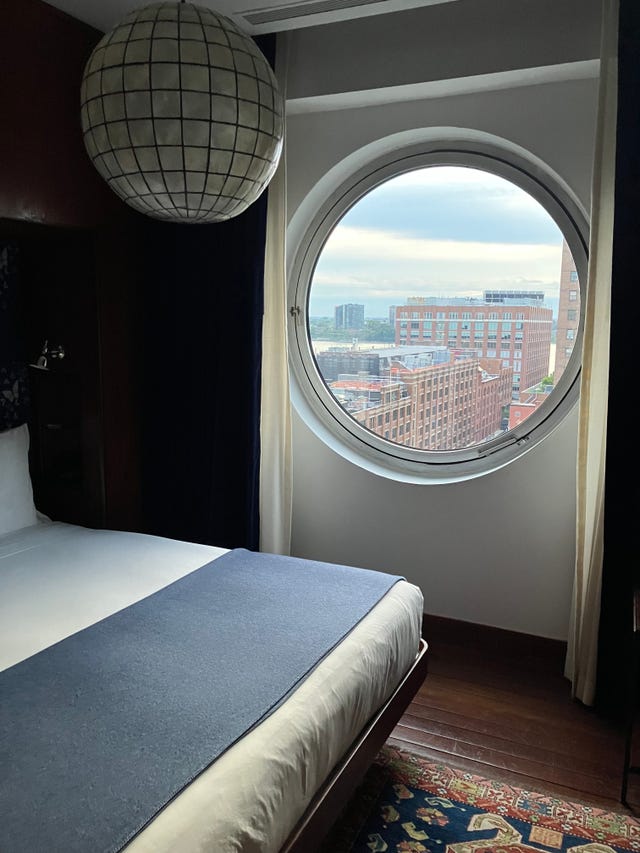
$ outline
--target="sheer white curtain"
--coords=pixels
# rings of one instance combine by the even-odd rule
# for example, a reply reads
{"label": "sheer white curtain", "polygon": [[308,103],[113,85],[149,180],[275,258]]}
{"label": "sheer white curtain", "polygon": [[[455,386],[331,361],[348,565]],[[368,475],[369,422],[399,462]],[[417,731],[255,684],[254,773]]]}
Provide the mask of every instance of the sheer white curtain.
{"label": "sheer white curtain", "polygon": [[565,674],[572,681],[572,696],[591,706],[595,698],[598,636],[603,558],[605,468],[609,359],[610,313],[614,203],[617,95],[617,58],[618,0],[603,0],[603,20],[597,133],[593,168],[589,262],[581,378],[577,470],[577,514],[576,561],[571,619]]}
{"label": "sheer white curtain", "polygon": [[[288,368],[286,285],[286,149],[282,154],[277,172],[269,185],[265,252],[264,301],[262,352],[260,495],[260,550],[264,552],[290,554],[292,489],[291,480],[291,423]],[[287,62],[286,39],[278,37],[275,72],[282,93],[286,96],[286,68]]]}

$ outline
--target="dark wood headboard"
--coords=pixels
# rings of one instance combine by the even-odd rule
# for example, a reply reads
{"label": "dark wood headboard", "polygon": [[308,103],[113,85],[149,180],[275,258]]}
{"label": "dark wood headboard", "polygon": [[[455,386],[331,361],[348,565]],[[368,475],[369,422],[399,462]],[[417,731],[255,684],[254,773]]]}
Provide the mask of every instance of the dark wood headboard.
{"label": "dark wood headboard", "polygon": [[30,465],[37,509],[55,519],[95,527],[140,528],[137,441],[139,414],[136,410],[135,370],[131,351],[135,328],[135,264],[128,253],[126,240],[115,247],[112,242],[123,235],[110,229],[82,229],[38,224],[15,220],[0,220],[0,236],[11,239],[17,246],[24,351],[28,362],[35,366],[46,341],[50,349],[63,348],[64,358],[47,358],[46,368],[29,367],[31,452]]}
{"label": "dark wood headboard", "polygon": [[101,462],[103,438],[101,434],[98,329],[93,238],[90,231],[3,220],[0,224],[0,234],[16,245],[21,330],[24,358],[34,366],[46,342],[50,348],[63,347],[64,358],[48,358],[46,368],[29,367],[30,413],[29,422],[31,441],[30,464],[36,507],[54,518],[74,523],[102,526],[105,519],[104,473]]}

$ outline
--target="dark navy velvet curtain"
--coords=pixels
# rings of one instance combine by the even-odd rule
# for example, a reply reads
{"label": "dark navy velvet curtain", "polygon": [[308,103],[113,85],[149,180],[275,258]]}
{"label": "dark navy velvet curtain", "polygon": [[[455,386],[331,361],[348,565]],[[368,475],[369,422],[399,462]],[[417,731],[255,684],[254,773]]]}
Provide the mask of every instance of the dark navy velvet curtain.
{"label": "dark navy velvet curtain", "polygon": [[638,251],[640,212],[640,3],[636,0],[620,0],[618,52],[618,109],[616,155],[615,214],[613,251],[610,364],[607,435],[603,575],[596,706],[611,717],[624,712],[632,637],[632,593],[640,572],[638,552],[638,451],[634,433],[635,418],[631,404],[634,397],[634,366],[637,362],[638,318],[640,314],[640,292],[638,282]]}
{"label": "dark navy velvet curtain", "polygon": [[141,306],[144,350],[143,356],[142,491],[145,526],[150,532],[191,541],[257,550],[259,539],[258,499],[261,350],[264,239],[267,197],[265,192],[256,203],[236,219],[213,225],[152,225],[147,231],[144,249],[144,300]]}
{"label": "dark navy velvet curtain", "polygon": [[[259,548],[259,488],[263,283],[268,189],[242,214],[226,222],[206,225],[166,224],[149,220],[143,230],[140,274],[143,298],[140,304],[142,375],[138,378],[142,397],[142,497],[145,530],[159,535],[226,547]],[[258,43],[269,60],[273,62],[275,39],[263,38]]]}

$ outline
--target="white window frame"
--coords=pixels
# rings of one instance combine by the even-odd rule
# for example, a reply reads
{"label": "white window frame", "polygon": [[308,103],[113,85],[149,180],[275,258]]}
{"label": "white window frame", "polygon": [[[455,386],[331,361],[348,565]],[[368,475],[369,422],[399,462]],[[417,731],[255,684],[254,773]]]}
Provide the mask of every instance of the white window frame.
{"label": "white window frame", "polygon": [[[303,230],[289,269],[290,358],[292,402],[305,423],[330,447],[350,461],[378,474],[401,481],[424,483],[467,479],[489,473],[518,458],[552,432],[572,410],[578,400],[583,320],[586,297],[583,284],[587,279],[588,220],[585,213],[568,188],[538,161],[522,152],[484,141],[455,139],[422,144],[382,155],[349,176],[320,204]],[[558,384],[542,405],[523,422],[492,441],[455,451],[427,451],[394,443],[371,432],[355,420],[341,407],[328,388],[317,368],[308,331],[308,309],[310,286],[318,259],[331,232],[347,212],[368,193],[395,176],[429,166],[466,166],[487,171],[510,181],[536,199],[556,222],[568,244],[578,272],[581,297],[578,330],[570,358]]]}

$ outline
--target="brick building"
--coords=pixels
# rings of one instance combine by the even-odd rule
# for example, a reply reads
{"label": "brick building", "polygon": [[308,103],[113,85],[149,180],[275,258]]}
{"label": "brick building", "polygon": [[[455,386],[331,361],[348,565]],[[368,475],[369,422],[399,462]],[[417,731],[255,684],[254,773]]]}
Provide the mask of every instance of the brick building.
{"label": "brick building", "polygon": [[395,340],[397,345],[410,344],[429,344],[447,347],[452,350],[471,351],[478,359],[499,359],[503,367],[512,369],[512,394],[516,400],[521,390],[535,385],[549,374],[553,310],[545,306],[539,295],[514,297],[511,292],[505,291],[500,302],[499,291],[491,291],[491,301],[482,300],[428,297],[410,297],[406,305],[396,306]]}
{"label": "brick building", "polygon": [[492,360],[463,358],[447,363],[438,363],[428,367],[408,368],[398,360],[391,369],[391,377],[376,384],[374,397],[371,381],[368,377],[353,378],[332,384],[332,390],[338,399],[348,390],[350,414],[372,432],[391,441],[420,449],[435,451],[455,450],[488,440],[502,431],[505,414],[511,398],[512,377],[510,368],[503,366],[498,358]]}
{"label": "brick building", "polygon": [[560,288],[554,372],[554,381],[556,385],[565,369],[572,352],[577,334],[580,317],[580,299],[579,280],[573,257],[565,240],[563,246],[560,277]]}

